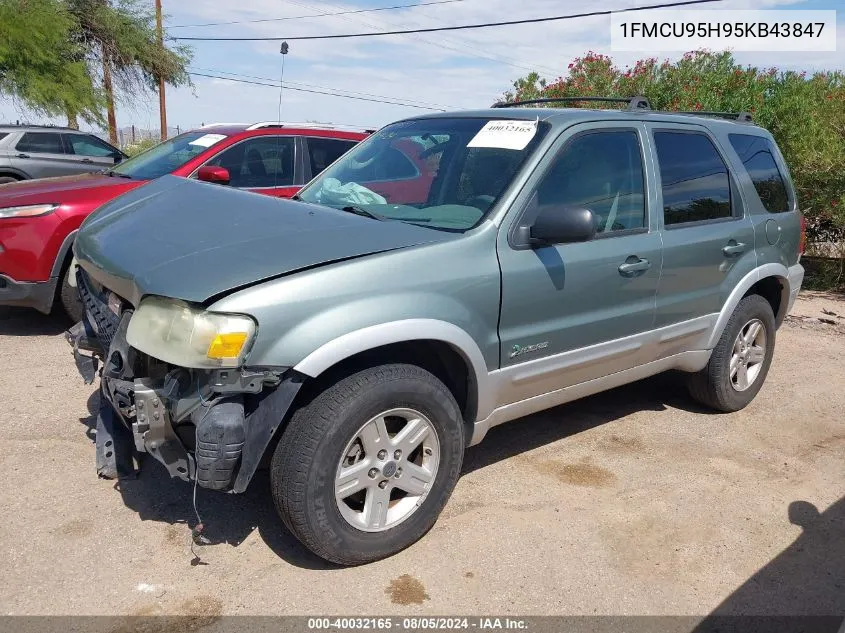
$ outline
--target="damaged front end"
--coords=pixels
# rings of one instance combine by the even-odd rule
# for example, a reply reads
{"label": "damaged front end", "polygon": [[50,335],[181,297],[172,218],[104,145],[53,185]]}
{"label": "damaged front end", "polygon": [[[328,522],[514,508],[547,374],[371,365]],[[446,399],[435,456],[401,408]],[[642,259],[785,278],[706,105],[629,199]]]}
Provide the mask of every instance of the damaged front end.
{"label": "damaged front end", "polygon": [[87,384],[92,383],[101,364],[101,402],[97,418],[97,473],[106,478],[131,476],[137,472],[143,454],[148,454],[164,465],[172,477],[195,482],[201,487],[239,493],[245,490],[301,385],[301,378],[292,370],[281,368],[235,368],[199,369],[180,367],[152,357],[127,343],[127,331],[134,312],[132,306],[91,278],[82,268],[77,268],[77,285],[85,307],[85,319],[67,332],[66,337],[73,349],[76,365]]}

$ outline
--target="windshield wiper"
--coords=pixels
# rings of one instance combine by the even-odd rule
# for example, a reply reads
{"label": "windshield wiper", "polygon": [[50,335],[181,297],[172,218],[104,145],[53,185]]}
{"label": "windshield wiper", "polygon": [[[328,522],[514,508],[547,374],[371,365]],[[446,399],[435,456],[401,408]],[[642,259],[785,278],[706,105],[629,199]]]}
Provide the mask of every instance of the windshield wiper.
{"label": "windshield wiper", "polygon": [[390,219],[386,217],[376,213],[357,206],[345,206],[340,210],[358,215],[381,221],[385,221]]}
{"label": "windshield wiper", "polygon": [[103,173],[111,177],[119,177],[128,179],[132,179],[132,176],[114,171],[115,170],[107,170]]}

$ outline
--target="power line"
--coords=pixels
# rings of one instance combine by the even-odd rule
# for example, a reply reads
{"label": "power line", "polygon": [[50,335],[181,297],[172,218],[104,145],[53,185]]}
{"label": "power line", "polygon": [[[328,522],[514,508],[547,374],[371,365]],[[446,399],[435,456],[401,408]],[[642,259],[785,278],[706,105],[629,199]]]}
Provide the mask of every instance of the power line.
{"label": "power line", "polygon": [[[480,51],[464,43],[459,43],[442,38],[438,40],[431,39],[421,35],[409,34],[404,37],[414,38],[421,42],[430,44],[440,48],[453,51],[463,56],[483,59],[500,63],[529,72],[539,69],[554,75],[557,71],[535,65],[531,67],[490,53],[485,51]],[[368,27],[382,31],[391,26],[398,28],[417,27],[418,23],[402,24],[391,24],[387,21],[387,27],[382,27],[364,20],[359,16],[341,18],[348,21],[356,20]],[[295,0],[288,0],[294,4],[310,9],[316,9],[312,6]],[[338,8],[330,3],[329,7]],[[455,47],[457,46],[467,50],[462,50]],[[431,16],[424,16],[431,20]],[[466,52],[473,50],[477,52]]]}
{"label": "power line", "polygon": [[619,13],[668,8],[725,1],[723,0],[684,0],[680,1],[619,9],[605,10],[538,18],[476,24],[405,30],[361,33],[322,35],[275,37],[172,37],[173,40],[211,41],[275,41],[288,40],[292,41],[371,37],[462,30],[547,22],[610,15],[614,13]]}
{"label": "power line", "polygon": [[348,10],[337,12],[326,12],[307,15],[260,19],[194,24],[185,24],[169,26],[168,28],[194,28],[213,26],[255,23],[261,23],[323,17],[335,16],[402,9],[454,3],[467,1],[465,0],[434,0],[434,1],[374,8],[353,10]]}
{"label": "power line", "polygon": [[[342,94],[332,92],[294,87],[290,86],[286,82],[285,86],[288,90],[339,97],[357,100],[401,106],[434,111],[446,112],[446,109],[430,107],[397,101],[393,101]],[[281,85],[277,82],[264,82],[204,73],[194,72],[189,72],[189,75],[255,85],[278,88]]]}
{"label": "power line", "polygon": [[[297,81],[287,80],[283,82],[286,88],[293,86],[303,86],[309,88],[347,94],[355,96],[363,96],[389,100],[397,100],[407,103],[419,105],[434,106],[434,109],[461,109],[456,106],[453,106],[440,103],[423,101],[414,99],[399,99],[395,97],[359,91],[350,90],[339,88],[334,88]],[[272,82],[277,81],[273,78],[265,77],[215,69],[193,66],[188,66],[189,71],[198,71],[226,75],[243,78]]]}

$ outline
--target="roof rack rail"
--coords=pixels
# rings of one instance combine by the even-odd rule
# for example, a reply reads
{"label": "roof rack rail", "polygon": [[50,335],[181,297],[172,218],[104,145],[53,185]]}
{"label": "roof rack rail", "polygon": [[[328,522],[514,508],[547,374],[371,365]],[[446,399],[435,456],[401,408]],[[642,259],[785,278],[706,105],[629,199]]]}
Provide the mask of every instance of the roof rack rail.
{"label": "roof rack rail", "polygon": [[377,130],[362,126],[342,125],[338,125],[327,123],[305,122],[268,121],[251,124],[245,129],[249,130],[253,130],[271,128],[282,128],[287,127],[307,129],[316,129],[337,130],[341,131],[348,130],[361,130],[370,134]]}
{"label": "roof rack rail", "polygon": [[753,122],[752,115],[748,112],[728,112],[706,111],[666,111],[676,114],[703,116],[709,116],[744,122]]}
{"label": "roof rack rail", "polygon": [[591,96],[584,96],[582,97],[541,98],[509,102],[499,102],[492,105],[491,108],[498,108],[519,107],[525,105],[547,103],[595,102],[622,103],[628,104],[628,110],[650,110],[651,108],[647,98],[640,96],[625,98],[599,97]]}
{"label": "roof rack rail", "polygon": [[51,129],[85,133],[80,130],[61,125],[49,124],[37,124],[15,123],[0,123],[0,127],[13,128],[26,128],[47,129]]}

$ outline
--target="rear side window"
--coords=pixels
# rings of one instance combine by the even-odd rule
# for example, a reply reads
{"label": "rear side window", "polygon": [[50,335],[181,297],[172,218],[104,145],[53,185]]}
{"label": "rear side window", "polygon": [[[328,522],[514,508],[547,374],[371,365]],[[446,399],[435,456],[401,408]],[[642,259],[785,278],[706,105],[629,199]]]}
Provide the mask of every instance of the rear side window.
{"label": "rear side window", "polygon": [[327,138],[309,137],[307,141],[309,152],[309,157],[312,177],[316,176],[320,173],[342,155],[356,145],[356,141],[351,141]]}
{"label": "rear side window", "polygon": [[657,131],[654,135],[662,183],[664,222],[666,226],[717,219],[728,218],[732,216],[729,174],[726,165],[710,139],[705,134],[685,132]]}
{"label": "rear side window", "polygon": [[8,133],[6,133],[0,132],[0,140],[1,140],[7,136],[8,136]]}
{"label": "rear side window", "polygon": [[751,179],[765,209],[771,213],[786,212],[790,210],[789,198],[784,179],[773,156],[773,149],[770,141],[764,137],[742,134],[729,134],[729,141],[741,159],[746,170]]}
{"label": "rear side window", "polygon": [[56,133],[38,132],[28,132],[23,134],[16,146],[16,150],[21,152],[38,153],[45,153],[64,154],[64,150],[60,134]]}

